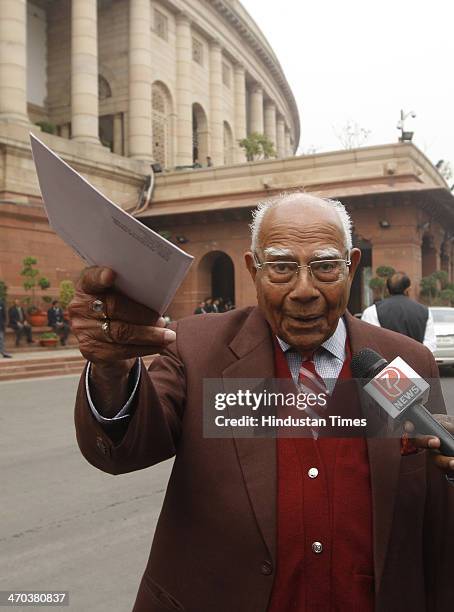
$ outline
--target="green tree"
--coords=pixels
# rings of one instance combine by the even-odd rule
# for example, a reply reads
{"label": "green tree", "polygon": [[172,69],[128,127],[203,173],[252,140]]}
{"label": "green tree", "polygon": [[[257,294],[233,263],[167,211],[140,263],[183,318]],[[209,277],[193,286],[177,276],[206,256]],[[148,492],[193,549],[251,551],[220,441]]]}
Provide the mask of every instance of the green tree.
{"label": "green tree", "polygon": [[36,304],[35,293],[37,285],[42,289],[46,289],[50,287],[50,281],[45,277],[40,275],[40,271],[35,267],[38,263],[36,258],[30,256],[23,259],[23,268],[20,275],[24,277],[23,286],[26,291],[31,291],[32,297],[29,301],[32,305],[30,310],[35,312],[39,310]]}
{"label": "green tree", "polygon": [[386,279],[390,277],[395,273],[395,269],[393,267],[384,265],[376,268],[376,276],[371,278],[369,282],[369,288],[373,291],[374,301],[384,298],[386,287]]}
{"label": "green tree", "polygon": [[261,159],[266,159],[277,156],[274,145],[265,135],[257,132],[254,132],[245,138],[239,141],[240,147],[244,149],[248,161],[253,161]]}
{"label": "green tree", "polygon": [[6,303],[7,287],[7,286],[5,282],[1,280],[0,281],[0,301],[3,301],[3,299]]}
{"label": "green tree", "polygon": [[389,278],[395,273],[395,269],[393,267],[389,266],[380,266],[376,268],[376,275],[381,278]]}
{"label": "green tree", "polygon": [[75,293],[75,288],[73,282],[70,280],[64,280],[60,282],[59,288],[60,286],[59,298],[61,305],[61,307],[65,310],[73,298]]}
{"label": "green tree", "polygon": [[439,290],[437,284],[437,279],[435,275],[431,273],[431,275],[421,278],[420,285],[420,295],[426,298],[429,304],[432,305],[433,301],[439,294]]}

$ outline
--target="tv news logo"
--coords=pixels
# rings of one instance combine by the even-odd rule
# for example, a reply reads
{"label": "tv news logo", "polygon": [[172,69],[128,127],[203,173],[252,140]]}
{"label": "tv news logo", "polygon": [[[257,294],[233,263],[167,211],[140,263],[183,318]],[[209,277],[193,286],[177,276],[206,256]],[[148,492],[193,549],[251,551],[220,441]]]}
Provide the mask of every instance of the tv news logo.
{"label": "tv news logo", "polygon": [[394,403],[396,399],[411,393],[411,392],[415,386],[413,381],[400,369],[394,366],[386,366],[371,382],[375,387],[385,398]]}

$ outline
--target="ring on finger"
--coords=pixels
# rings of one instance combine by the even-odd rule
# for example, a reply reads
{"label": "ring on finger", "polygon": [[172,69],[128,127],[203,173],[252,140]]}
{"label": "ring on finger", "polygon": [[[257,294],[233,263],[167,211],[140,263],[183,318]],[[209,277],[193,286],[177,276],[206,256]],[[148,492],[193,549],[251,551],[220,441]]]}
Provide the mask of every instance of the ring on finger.
{"label": "ring on finger", "polygon": [[107,340],[110,342],[114,342],[114,341],[111,335],[110,325],[111,321],[106,317],[104,321],[102,322],[101,327],[105,335]]}
{"label": "ring on finger", "polygon": [[101,315],[104,319],[108,318],[106,311],[105,303],[101,300],[99,299],[95,299],[90,305],[91,310],[92,310],[96,313]]}

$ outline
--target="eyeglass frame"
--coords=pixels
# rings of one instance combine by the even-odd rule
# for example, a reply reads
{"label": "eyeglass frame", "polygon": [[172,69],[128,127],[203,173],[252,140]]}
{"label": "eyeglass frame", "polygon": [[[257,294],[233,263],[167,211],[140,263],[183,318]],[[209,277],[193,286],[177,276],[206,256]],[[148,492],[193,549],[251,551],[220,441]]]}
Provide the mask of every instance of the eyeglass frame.
{"label": "eyeglass frame", "polygon": [[254,252],[253,255],[254,264],[257,270],[264,270],[264,266],[267,264],[276,263],[290,263],[298,265],[291,280],[280,282],[282,283],[270,281],[271,283],[284,285],[294,281],[302,268],[308,268],[313,282],[318,282],[324,284],[330,284],[339,282],[340,278],[332,281],[324,281],[320,280],[315,277],[311,267],[311,263],[319,263],[341,261],[345,263],[348,269],[351,265],[351,259],[336,258],[310,261],[308,264],[300,264],[293,260],[279,260],[259,262],[256,252]]}

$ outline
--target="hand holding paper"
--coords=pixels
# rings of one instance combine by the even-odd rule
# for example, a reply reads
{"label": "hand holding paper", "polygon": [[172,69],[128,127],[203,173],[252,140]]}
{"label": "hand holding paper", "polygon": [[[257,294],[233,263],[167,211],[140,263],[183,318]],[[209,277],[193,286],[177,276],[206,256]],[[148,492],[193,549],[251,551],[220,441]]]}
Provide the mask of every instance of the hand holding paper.
{"label": "hand holding paper", "polygon": [[164,329],[164,320],[154,311],[132,300],[114,289],[115,273],[108,268],[92,267],[84,271],[79,282],[75,296],[69,307],[73,329],[78,338],[80,351],[87,359],[99,365],[108,365],[121,361],[156,353],[175,340],[175,332]]}

